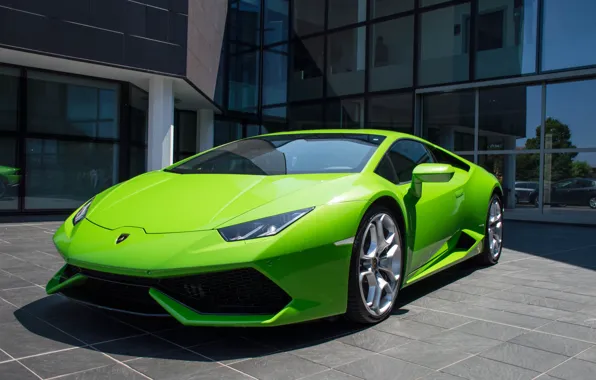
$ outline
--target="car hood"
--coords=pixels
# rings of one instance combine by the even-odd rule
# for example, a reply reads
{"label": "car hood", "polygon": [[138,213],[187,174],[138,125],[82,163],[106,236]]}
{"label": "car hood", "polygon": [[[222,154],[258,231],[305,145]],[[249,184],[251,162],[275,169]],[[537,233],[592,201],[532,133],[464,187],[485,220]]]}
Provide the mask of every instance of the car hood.
{"label": "car hood", "polygon": [[[275,201],[280,202],[279,212],[292,211],[301,207],[317,206],[316,201],[322,202],[338,193],[341,188],[345,189],[345,183],[329,187],[329,184],[350,176],[350,174],[328,174],[269,176],[204,174],[179,174],[161,171],[156,171],[141,175],[114,187],[98,195],[95,199],[87,215],[87,219],[100,226],[109,229],[115,229],[123,227],[141,227],[148,233],[163,233],[197,231],[212,229],[232,219]],[[323,195],[305,197],[305,194],[313,194],[314,188],[326,183]],[[303,194],[287,198],[284,202],[281,199],[297,192]]]}

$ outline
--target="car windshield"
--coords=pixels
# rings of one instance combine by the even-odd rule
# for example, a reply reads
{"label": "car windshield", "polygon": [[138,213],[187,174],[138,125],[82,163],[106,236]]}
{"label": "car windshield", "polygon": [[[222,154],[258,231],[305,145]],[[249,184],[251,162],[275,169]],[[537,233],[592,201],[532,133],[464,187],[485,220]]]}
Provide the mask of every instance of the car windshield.
{"label": "car windshield", "polygon": [[184,174],[228,174],[261,175],[308,174],[325,173],[355,173],[361,171],[374,153],[379,145],[385,138],[384,136],[367,134],[311,134],[295,134],[263,136],[236,141],[220,147],[191,159],[168,170],[172,172]]}

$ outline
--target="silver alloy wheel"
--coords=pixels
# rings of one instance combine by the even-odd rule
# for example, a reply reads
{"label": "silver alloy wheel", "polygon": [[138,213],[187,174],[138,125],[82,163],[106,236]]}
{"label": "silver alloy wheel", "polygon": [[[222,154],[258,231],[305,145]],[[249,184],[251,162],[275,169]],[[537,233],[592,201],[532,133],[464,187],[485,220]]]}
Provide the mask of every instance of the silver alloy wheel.
{"label": "silver alloy wheel", "polygon": [[495,197],[490,205],[489,212],[488,231],[489,247],[491,255],[495,258],[500,254],[501,247],[502,243],[503,227],[503,218],[501,206],[499,200]]}
{"label": "silver alloy wheel", "polygon": [[400,236],[396,223],[390,215],[381,213],[374,216],[365,230],[360,248],[359,281],[360,290],[363,302],[368,312],[374,316],[381,316],[391,308],[396,298],[401,274],[402,258],[402,249],[400,245]]}
{"label": "silver alloy wheel", "polygon": [[589,200],[589,206],[594,209],[596,209],[596,197],[594,197]]}

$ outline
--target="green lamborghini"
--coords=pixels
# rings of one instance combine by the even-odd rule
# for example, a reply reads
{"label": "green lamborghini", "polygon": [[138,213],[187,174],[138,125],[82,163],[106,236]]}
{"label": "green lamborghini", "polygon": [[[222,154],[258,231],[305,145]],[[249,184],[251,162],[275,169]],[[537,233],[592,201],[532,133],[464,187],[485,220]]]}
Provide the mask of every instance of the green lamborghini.
{"label": "green lamborghini", "polygon": [[401,289],[473,256],[482,265],[496,265],[502,250],[503,222],[503,191],[497,179],[483,168],[415,136],[388,131],[366,130],[321,130],[271,134],[235,141],[196,155],[164,169],[146,173],[101,192],[77,209],[56,232],[53,241],[66,263],[47,284],[47,294],[59,293],[76,301],[111,310],[145,315],[173,317],[186,326],[275,326],[341,315],[357,323],[373,324],[389,316]]}

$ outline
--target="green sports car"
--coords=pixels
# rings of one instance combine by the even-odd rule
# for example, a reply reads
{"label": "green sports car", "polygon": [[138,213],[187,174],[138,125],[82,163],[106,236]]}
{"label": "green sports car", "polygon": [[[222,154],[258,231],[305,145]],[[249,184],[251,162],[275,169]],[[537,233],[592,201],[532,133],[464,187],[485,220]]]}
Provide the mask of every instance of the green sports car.
{"label": "green sports car", "polygon": [[275,326],[341,315],[360,323],[376,323],[389,316],[401,289],[472,256],[484,265],[496,264],[501,254],[503,230],[503,192],[496,178],[485,169],[415,136],[395,132],[371,130],[321,130],[271,134],[240,140],[206,151],[158,171],[145,173],[102,192],[76,210],[55,233],[54,244],[67,262],[47,284],[47,294],[60,293],[73,300],[117,311],[157,316],[172,316],[186,326]]}

